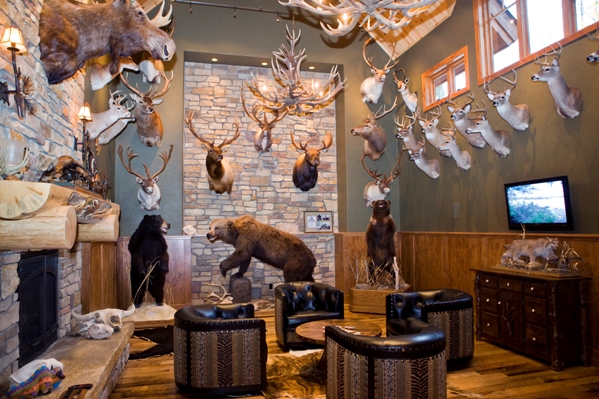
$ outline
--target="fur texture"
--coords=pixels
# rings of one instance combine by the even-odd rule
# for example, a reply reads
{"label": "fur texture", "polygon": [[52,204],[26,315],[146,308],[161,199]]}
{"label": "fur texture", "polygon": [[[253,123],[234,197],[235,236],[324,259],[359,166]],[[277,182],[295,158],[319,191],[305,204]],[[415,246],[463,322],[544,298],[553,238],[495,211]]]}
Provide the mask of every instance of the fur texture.
{"label": "fur texture", "polygon": [[393,258],[396,255],[394,241],[394,235],[396,231],[396,225],[390,213],[390,201],[382,200],[377,200],[372,203],[373,209],[369,224],[366,231],[367,251],[367,255],[373,262],[371,272],[376,268],[382,267],[390,273],[392,270]]}

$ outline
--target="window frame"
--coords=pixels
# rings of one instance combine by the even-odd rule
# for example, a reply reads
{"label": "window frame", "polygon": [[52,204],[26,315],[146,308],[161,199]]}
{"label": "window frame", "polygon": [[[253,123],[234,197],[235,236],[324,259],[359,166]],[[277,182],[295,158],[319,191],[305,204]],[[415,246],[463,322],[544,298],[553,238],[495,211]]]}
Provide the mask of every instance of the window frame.
{"label": "window frame", "polygon": [[492,46],[490,44],[492,39],[491,35],[490,14],[488,6],[489,0],[473,0],[473,4],[477,69],[477,82],[479,86],[490,80],[528,63],[547,52],[551,50],[552,46],[556,47],[565,45],[597,29],[597,22],[577,31],[573,31],[576,27],[576,19],[575,0],[562,0],[563,17],[565,37],[531,54],[528,33],[528,23],[526,9],[526,0],[515,0],[519,18],[518,22],[519,60],[495,72],[491,72],[493,63],[493,55],[490,50]]}
{"label": "window frame", "polygon": [[[470,81],[468,55],[468,46],[466,45],[450,55],[434,66],[421,74],[423,94],[423,111],[427,111],[442,104],[447,100],[457,97],[470,90]],[[434,100],[435,96],[435,87],[434,83],[439,77],[447,75],[448,91],[448,95],[438,100]],[[464,65],[465,81],[465,87],[457,91],[453,90],[455,86],[455,76],[453,72],[459,65]]]}

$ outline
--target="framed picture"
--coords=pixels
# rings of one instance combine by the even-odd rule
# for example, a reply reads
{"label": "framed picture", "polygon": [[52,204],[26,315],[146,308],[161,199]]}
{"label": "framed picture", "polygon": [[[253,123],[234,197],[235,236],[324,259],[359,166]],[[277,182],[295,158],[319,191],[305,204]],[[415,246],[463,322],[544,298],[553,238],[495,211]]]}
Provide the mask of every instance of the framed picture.
{"label": "framed picture", "polygon": [[328,211],[305,211],[304,214],[305,224],[304,231],[307,233],[328,233],[333,232],[333,227],[332,212]]}

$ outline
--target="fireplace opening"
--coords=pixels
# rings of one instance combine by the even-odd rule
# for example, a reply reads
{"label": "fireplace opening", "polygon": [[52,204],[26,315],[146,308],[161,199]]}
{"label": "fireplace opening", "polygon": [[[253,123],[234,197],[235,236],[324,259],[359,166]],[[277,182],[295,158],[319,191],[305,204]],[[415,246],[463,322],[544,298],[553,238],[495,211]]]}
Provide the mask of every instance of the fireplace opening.
{"label": "fireplace opening", "polygon": [[19,367],[23,366],[44,352],[51,344],[57,340],[58,330],[58,251],[39,251],[22,253],[18,266],[18,273],[20,281],[18,291],[19,303]]}

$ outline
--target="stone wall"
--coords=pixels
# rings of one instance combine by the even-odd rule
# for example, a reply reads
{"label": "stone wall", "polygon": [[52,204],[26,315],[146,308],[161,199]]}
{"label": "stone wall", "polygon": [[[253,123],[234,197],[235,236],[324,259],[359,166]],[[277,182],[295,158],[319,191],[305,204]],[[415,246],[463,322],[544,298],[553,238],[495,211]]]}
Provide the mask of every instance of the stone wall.
{"label": "stone wall", "polygon": [[[234,218],[248,214],[262,222],[300,237],[314,253],[317,259],[317,267],[314,273],[314,280],[334,284],[334,234],[304,234],[304,211],[331,211],[333,215],[333,230],[337,232],[337,188],[336,141],[326,153],[322,154],[317,186],[310,191],[303,192],[294,186],[291,175],[294,164],[299,154],[291,144],[290,131],[294,133],[295,142],[310,140],[309,146],[320,147],[326,131],[331,131],[334,138],[336,129],[334,103],[317,113],[303,117],[287,116],[272,129],[273,144],[270,152],[258,153],[252,144],[258,125],[245,114],[240,99],[240,92],[245,80],[251,79],[251,73],[266,82],[272,79],[271,69],[229,65],[185,62],[184,106],[186,114],[189,109],[195,110],[194,129],[207,140],[214,140],[218,144],[235,132],[235,119],[240,121],[240,136],[231,146],[225,157],[231,164],[235,178],[232,193],[219,195],[209,192],[205,163],[206,151],[186,127],[184,134],[184,225],[193,225],[200,235],[192,240],[192,299],[194,304],[203,302],[204,293],[215,288],[204,283],[226,284],[217,267],[233,250],[232,246],[218,242],[211,245],[205,237],[211,220],[222,217]],[[254,260],[246,276],[252,281],[252,299],[273,295],[273,287],[283,281],[282,271]],[[329,74],[304,72],[302,77],[322,82]],[[248,110],[255,103],[255,97],[246,89],[244,93]]]}

